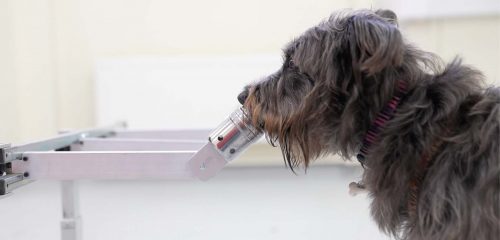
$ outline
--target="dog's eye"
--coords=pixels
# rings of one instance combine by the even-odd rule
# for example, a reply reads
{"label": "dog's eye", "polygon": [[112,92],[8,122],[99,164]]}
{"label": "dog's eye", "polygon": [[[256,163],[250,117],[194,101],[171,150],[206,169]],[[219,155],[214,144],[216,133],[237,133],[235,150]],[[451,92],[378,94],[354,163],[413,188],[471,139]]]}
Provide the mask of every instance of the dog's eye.
{"label": "dog's eye", "polygon": [[292,69],[296,69],[296,70],[300,69],[298,67],[292,59],[291,58],[288,62],[288,68]]}

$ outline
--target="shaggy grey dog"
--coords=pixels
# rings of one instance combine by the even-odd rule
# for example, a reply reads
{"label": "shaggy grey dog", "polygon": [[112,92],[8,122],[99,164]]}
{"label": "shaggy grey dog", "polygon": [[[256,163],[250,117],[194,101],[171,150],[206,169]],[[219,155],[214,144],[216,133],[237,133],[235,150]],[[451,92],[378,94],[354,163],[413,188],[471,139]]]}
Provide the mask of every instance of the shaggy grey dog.
{"label": "shaggy grey dog", "polygon": [[252,122],[263,129],[272,145],[279,144],[287,164],[292,168],[299,166],[307,167],[313,159],[326,154],[336,153],[347,159],[359,153],[359,159],[365,166],[362,183],[372,198],[371,213],[382,231],[402,239],[499,239],[500,229],[500,88],[485,87],[481,73],[456,59],[445,65],[435,55],[419,50],[404,40],[399,30],[396,15],[391,11],[377,11],[364,10],[335,13],[327,20],[307,31],[284,48],[284,62],[281,69],[259,82],[248,85],[238,98],[248,110]]}

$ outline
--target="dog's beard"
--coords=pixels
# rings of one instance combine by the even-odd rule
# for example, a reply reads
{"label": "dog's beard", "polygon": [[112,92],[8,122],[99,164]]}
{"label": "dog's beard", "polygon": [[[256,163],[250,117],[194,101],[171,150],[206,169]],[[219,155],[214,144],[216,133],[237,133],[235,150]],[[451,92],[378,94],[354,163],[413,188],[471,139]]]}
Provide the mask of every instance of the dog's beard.
{"label": "dog's beard", "polygon": [[293,170],[299,167],[308,168],[311,157],[310,154],[310,145],[305,132],[300,134],[293,128],[297,128],[284,123],[287,121],[283,121],[282,125],[274,129],[274,122],[270,125],[268,121],[264,120],[263,125],[267,140],[271,145],[276,147],[280,147],[285,163]]}
{"label": "dog's beard", "polygon": [[[300,114],[287,111],[281,113],[268,110],[270,103],[266,103],[265,107],[263,103],[257,101],[258,99],[254,94],[250,94],[244,105],[249,113],[250,120],[254,126],[257,126],[265,132],[267,141],[274,147],[280,147],[285,163],[293,170],[299,167],[307,168],[312,159],[316,159],[321,151],[320,145],[317,140],[315,145],[307,126],[302,120]],[[277,107],[273,107],[273,109],[284,109]]]}

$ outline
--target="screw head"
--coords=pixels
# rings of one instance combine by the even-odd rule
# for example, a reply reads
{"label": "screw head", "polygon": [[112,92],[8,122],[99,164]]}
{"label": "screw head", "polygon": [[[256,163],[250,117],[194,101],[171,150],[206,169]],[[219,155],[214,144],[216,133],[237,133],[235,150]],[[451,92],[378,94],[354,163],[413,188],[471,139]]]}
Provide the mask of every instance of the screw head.
{"label": "screw head", "polygon": [[26,172],[22,175],[27,178],[28,176],[29,178],[29,172]]}
{"label": "screw head", "polygon": [[200,167],[200,171],[201,169],[202,171],[206,169],[206,164],[207,163],[203,162]]}
{"label": "screw head", "polygon": [[233,148],[231,148],[229,152],[232,154],[233,154],[237,151]]}
{"label": "screw head", "polygon": [[23,157],[22,160],[24,161],[28,161],[28,157]]}

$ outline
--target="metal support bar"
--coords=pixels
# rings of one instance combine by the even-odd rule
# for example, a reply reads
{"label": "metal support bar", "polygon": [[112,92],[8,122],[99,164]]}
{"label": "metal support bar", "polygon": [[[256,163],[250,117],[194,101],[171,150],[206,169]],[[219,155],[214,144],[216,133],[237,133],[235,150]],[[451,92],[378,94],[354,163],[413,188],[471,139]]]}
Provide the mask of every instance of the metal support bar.
{"label": "metal support bar", "polygon": [[200,129],[196,130],[189,129],[185,130],[140,130],[116,131],[113,138],[124,138],[155,139],[161,139],[182,140],[191,140],[195,139],[202,140],[207,140],[211,130],[207,129]]}
{"label": "metal support bar", "polygon": [[88,137],[100,137],[109,136],[113,135],[118,128],[122,128],[125,124],[121,123],[111,127],[103,128],[92,129],[88,130],[65,133],[53,138],[48,139],[27,144],[13,147],[9,148],[1,148],[3,153],[0,157],[0,164],[4,164],[16,160],[21,160],[23,152],[32,151],[45,151],[54,150],[66,147],[78,141],[83,138]]}
{"label": "metal support bar", "polygon": [[192,171],[188,168],[188,162],[197,151],[154,151],[150,152],[132,151],[125,151],[121,152],[27,152],[23,154],[27,161],[16,161],[12,162],[12,170],[16,172],[29,172],[27,179],[42,179],[65,180],[88,179],[188,179],[193,177]]}
{"label": "metal support bar", "polygon": [[153,139],[136,139],[114,138],[85,138],[70,147],[72,151],[197,151],[208,141],[192,140],[175,140]]}
{"label": "metal support bar", "polygon": [[63,219],[61,221],[61,240],[82,240],[82,221],[79,210],[79,200],[77,184],[73,181],[62,181],[61,184],[62,210]]}

